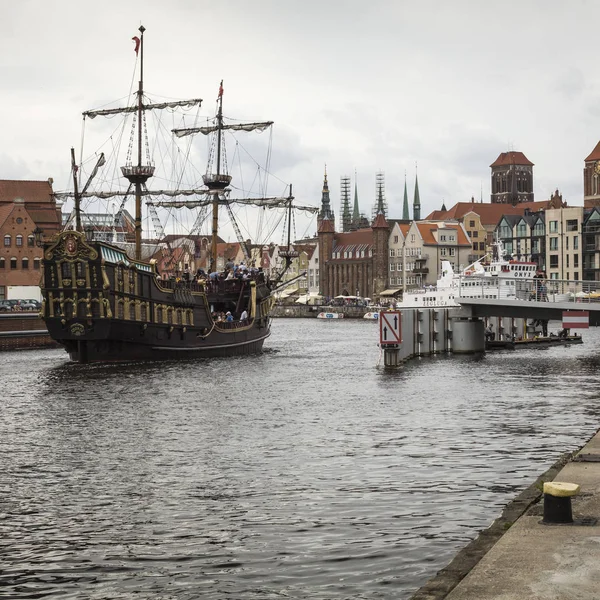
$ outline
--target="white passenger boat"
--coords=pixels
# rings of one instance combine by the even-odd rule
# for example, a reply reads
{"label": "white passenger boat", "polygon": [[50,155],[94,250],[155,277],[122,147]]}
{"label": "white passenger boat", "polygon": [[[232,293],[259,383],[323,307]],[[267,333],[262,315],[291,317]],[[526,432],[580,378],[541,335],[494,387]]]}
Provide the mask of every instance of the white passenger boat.
{"label": "white passenger boat", "polygon": [[442,261],[441,266],[442,273],[436,285],[407,291],[396,308],[422,308],[459,306],[458,298],[516,298],[528,299],[531,293],[535,291],[533,281],[537,271],[537,263],[504,259],[503,243],[499,240],[493,243],[492,257],[489,263],[482,262],[487,256],[470,265],[459,273],[454,273],[452,265],[449,261]]}
{"label": "white passenger boat", "polygon": [[317,316],[318,319],[340,319],[344,317],[344,313],[330,312],[319,312]]}

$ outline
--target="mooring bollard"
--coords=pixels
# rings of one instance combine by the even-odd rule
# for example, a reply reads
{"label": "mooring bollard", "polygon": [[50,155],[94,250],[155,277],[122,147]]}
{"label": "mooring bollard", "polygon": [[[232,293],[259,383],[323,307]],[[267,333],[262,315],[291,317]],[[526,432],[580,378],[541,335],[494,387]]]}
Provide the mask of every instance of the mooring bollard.
{"label": "mooring bollard", "polygon": [[555,482],[545,482],[543,485],[544,501],[543,518],[542,523],[573,523],[571,501],[571,497],[576,495],[580,489],[579,484],[553,481]]}

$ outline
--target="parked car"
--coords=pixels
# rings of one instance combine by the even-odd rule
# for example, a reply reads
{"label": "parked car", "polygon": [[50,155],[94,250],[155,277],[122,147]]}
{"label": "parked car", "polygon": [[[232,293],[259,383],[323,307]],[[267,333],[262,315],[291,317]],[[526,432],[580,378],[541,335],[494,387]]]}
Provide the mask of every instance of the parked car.
{"label": "parked car", "polygon": [[[19,300],[16,305],[18,311],[18,309],[25,311],[26,310],[40,310],[41,304],[35,300]],[[12,310],[15,310],[14,306]]]}
{"label": "parked car", "polygon": [[15,306],[16,306],[19,301],[15,299],[7,299],[3,300],[0,300],[0,311],[6,312],[9,311],[13,311]]}

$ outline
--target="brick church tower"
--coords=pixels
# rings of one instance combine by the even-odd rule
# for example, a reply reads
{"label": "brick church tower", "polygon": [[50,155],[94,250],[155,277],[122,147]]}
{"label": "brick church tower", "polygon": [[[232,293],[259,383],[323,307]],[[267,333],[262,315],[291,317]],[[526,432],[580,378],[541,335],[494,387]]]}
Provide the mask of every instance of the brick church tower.
{"label": "brick church tower", "polygon": [[589,208],[600,206],[600,141],[584,161],[584,169],[583,173],[584,179],[584,207]]}
{"label": "brick church tower", "polygon": [[510,151],[501,154],[491,165],[491,203],[509,204],[516,205],[523,202],[534,202],[533,183],[533,163],[528,160],[522,152]]}

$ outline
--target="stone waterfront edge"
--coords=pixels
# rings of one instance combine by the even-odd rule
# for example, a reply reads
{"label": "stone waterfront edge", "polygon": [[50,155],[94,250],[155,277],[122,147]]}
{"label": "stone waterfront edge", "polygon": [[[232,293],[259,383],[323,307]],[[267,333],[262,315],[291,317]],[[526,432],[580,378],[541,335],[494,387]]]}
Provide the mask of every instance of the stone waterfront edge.
{"label": "stone waterfront edge", "polygon": [[464,547],[447,566],[442,569],[411,596],[409,600],[443,600],[478,563],[485,555],[519,518],[533,505],[539,502],[542,496],[542,487],[544,481],[552,481],[562,469],[600,430],[598,430],[577,450],[565,453],[546,471],[542,474],[530,485],[505,506],[501,515],[486,529],[481,531],[478,536]]}

